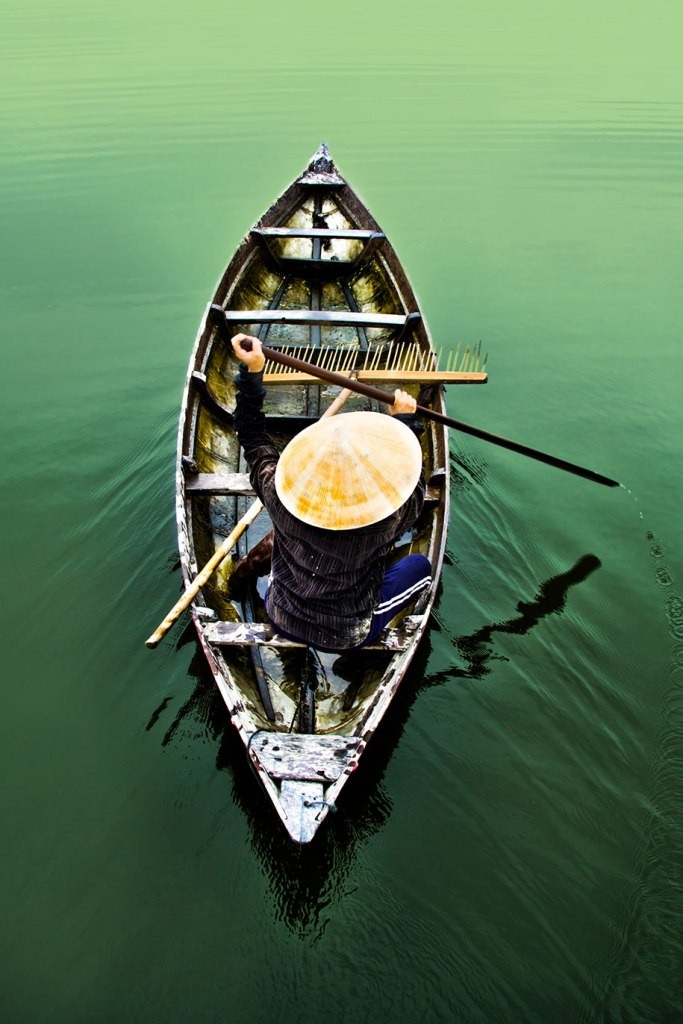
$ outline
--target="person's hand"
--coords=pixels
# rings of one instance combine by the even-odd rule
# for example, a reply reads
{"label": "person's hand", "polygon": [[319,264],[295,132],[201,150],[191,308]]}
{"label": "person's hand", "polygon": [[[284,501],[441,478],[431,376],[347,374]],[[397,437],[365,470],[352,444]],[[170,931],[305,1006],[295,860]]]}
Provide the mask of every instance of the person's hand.
{"label": "person's hand", "polygon": [[387,407],[391,415],[404,414],[415,414],[417,405],[416,399],[406,392],[396,388],[394,395],[394,404]]}
{"label": "person's hand", "polygon": [[[249,371],[256,373],[263,369],[265,362],[265,357],[262,351],[262,343],[258,338],[240,333],[234,336],[231,340],[233,350],[238,359],[246,365]],[[250,351],[243,347],[245,341],[251,342]]]}

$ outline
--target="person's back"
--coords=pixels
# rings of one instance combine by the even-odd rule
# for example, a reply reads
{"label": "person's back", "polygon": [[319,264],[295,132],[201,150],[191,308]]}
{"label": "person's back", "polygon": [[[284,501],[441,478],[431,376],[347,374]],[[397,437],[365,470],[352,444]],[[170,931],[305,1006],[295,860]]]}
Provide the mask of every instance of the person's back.
{"label": "person's back", "polygon": [[[241,348],[244,334],[233,338],[233,349],[243,365],[237,379],[236,429],[250,469],[251,483],[273,520],[274,540],[266,603],[267,614],[280,633],[325,650],[345,650],[362,645],[377,634],[380,621],[375,613],[381,604],[391,616],[430,582],[429,560],[417,554],[401,561],[392,570],[393,589],[386,591],[386,565],[395,542],[418,518],[425,498],[419,443],[406,424],[378,413],[351,413],[339,418],[346,422],[323,420],[297,435],[280,456],[266,432],[262,405],[265,392],[262,380],[263,359],[259,339],[249,338],[251,350]],[[400,414],[413,414],[416,405],[409,395],[397,391],[396,411]],[[374,467],[373,435],[386,464]],[[385,458],[395,448],[394,459]]]}

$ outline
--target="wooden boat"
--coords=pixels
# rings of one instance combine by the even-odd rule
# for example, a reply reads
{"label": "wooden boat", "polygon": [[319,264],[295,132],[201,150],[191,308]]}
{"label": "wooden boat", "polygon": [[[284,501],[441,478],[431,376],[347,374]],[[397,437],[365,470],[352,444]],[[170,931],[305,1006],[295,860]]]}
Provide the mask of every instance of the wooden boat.
{"label": "wooden boat", "polygon": [[[259,220],[232,257],[202,320],[189,366],[180,422],[177,467],[177,519],[182,570],[187,587],[255,500],[232,422],[237,364],[228,341],[238,331],[258,335],[268,347],[348,375],[413,392],[422,404],[443,412],[443,380],[485,380],[470,363],[462,372],[440,373],[427,328],[409,281],[383,231],[335,166],[323,144],[304,171]],[[426,628],[442,565],[449,513],[448,447],[445,426],[428,421],[422,440],[428,492],[425,509],[415,528],[396,545],[396,559],[411,551],[425,553],[433,566],[433,585],[416,606],[397,618],[372,647],[340,656],[322,653],[279,637],[268,623],[263,607],[261,582],[242,602],[231,601],[227,591],[233,560],[226,557],[191,607],[198,637],[229,714],[257,774],[293,841],[309,842],[335,802],[387,710]],[[340,390],[315,378],[266,363],[266,412],[271,437],[282,448],[293,434],[321,416]],[[271,527],[264,510],[240,543],[239,555],[254,545]],[[378,404],[354,393],[343,409],[380,409]]]}

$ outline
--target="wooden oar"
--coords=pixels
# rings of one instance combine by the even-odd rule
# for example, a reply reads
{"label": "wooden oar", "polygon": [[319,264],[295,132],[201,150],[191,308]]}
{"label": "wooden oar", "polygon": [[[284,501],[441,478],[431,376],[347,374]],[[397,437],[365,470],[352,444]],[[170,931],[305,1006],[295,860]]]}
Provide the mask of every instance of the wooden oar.
{"label": "wooden oar", "polygon": [[[435,410],[418,405],[417,411],[420,415],[488,442],[600,484],[611,487],[620,487],[618,482],[605,476],[557,457],[444,415]],[[263,353],[269,360],[309,374],[326,381],[390,405],[394,403],[394,395],[389,392],[322,368],[295,357],[290,356],[281,351],[262,346]],[[250,342],[242,339],[241,346],[249,352]]]}
{"label": "wooden oar", "polygon": [[[245,531],[263,509],[263,503],[257,498],[193,581],[155,631],[144,643],[150,649],[156,648],[173,624],[189,606],[218,566],[230,552]],[[341,407],[353,391],[345,387],[323,414],[322,418],[334,415]]]}

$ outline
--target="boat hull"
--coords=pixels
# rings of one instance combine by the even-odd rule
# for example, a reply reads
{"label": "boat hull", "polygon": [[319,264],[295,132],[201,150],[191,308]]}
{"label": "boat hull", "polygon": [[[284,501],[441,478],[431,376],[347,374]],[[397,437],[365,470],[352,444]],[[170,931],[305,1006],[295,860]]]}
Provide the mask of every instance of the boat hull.
{"label": "boat hull", "polygon": [[[380,227],[321,147],[301,176],[273,204],[239,246],[221,278],[201,322],[189,364],[180,418],[177,466],[177,515],[180,562],[187,587],[255,500],[233,424],[237,362],[228,340],[237,330],[260,336],[266,345],[340,372],[375,375],[389,391],[399,385],[439,412],[444,412],[443,389],[431,381],[436,360],[428,329],[407,276]],[[421,439],[428,490],[426,507],[411,534],[398,541],[394,558],[419,551],[430,559],[434,583],[370,648],[337,656],[290,643],[273,632],[263,610],[263,585],[238,603],[227,594],[233,559],[226,557],[191,607],[200,644],[230,716],[258,776],[292,840],[309,843],[336,801],[386,712],[427,627],[443,559],[449,511],[448,447],[444,427],[430,420]],[[267,364],[265,413],[270,434],[281,449],[296,432],[320,417],[339,394],[339,388],[309,377],[283,375],[280,367]],[[240,541],[238,555],[254,545],[271,527],[263,511]],[[353,394],[343,409],[380,409],[376,403]]]}

